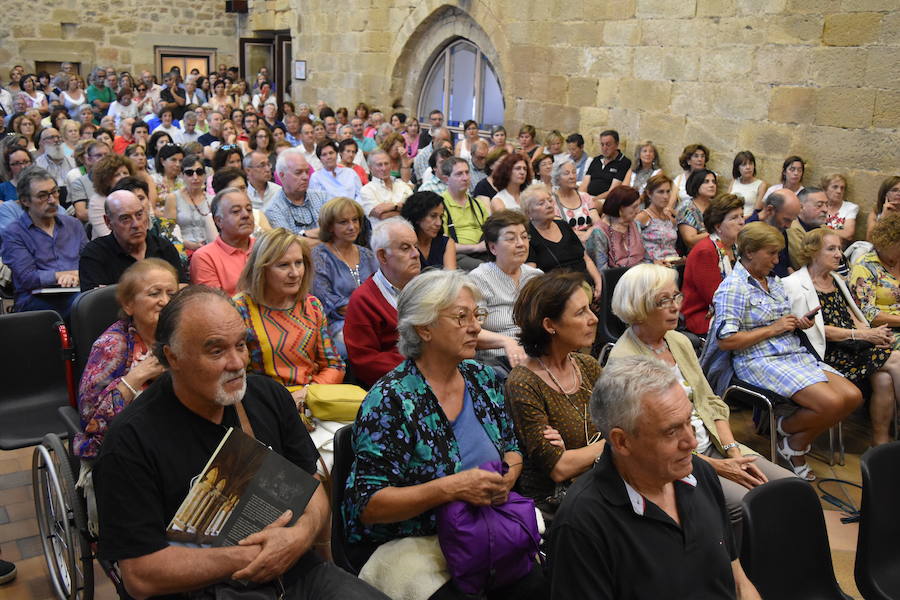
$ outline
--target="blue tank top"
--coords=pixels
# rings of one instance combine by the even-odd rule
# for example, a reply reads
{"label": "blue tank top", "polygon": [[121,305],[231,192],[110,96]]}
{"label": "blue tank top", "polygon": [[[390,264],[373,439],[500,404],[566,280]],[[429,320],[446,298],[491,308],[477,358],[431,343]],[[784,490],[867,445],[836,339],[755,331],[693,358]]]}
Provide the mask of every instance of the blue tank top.
{"label": "blue tank top", "polygon": [[475,414],[468,388],[466,386],[463,408],[455,420],[451,424],[460,449],[462,466],[461,470],[472,469],[490,461],[501,460],[498,450],[492,442]]}

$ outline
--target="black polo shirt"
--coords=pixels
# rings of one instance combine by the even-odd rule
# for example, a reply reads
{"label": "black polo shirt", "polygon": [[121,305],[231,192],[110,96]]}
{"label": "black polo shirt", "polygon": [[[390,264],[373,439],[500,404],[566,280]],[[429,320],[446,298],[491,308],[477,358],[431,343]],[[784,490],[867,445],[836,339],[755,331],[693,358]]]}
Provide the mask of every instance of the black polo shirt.
{"label": "black polo shirt", "polygon": [[[124,271],[137,261],[129,254],[124,251],[112,233],[90,241],[81,252],[79,263],[79,278],[81,291],[86,291],[102,285],[116,284]],[[179,272],[179,283],[190,283],[189,277],[181,262],[178,252],[170,242],[148,231],[145,258],[153,257],[162,259],[169,263]]]}
{"label": "black polo shirt", "polygon": [[731,535],[731,528],[720,484],[714,470],[701,459],[693,457],[693,475],[674,483],[680,526],[656,505],[635,493],[633,501],[612,460],[612,451],[609,445],[591,471],[579,478],[570,489],[554,519],[550,534],[550,562],[553,600],[588,598],[595,600],[644,600],[665,598],[732,599],[737,597],[730,563],[736,558]]}
{"label": "black polo shirt", "polygon": [[631,166],[631,160],[624,156],[620,150],[617,157],[603,165],[603,155],[599,155],[593,159],[585,174],[591,177],[587,192],[592,196],[596,196],[607,192],[611,187],[613,180],[617,180],[622,181]]}
{"label": "black polo shirt", "polygon": [[[118,560],[143,556],[166,548],[169,544],[165,536],[166,528],[189,491],[192,478],[201,473],[229,427],[241,428],[235,407],[226,407],[222,423],[214,423],[194,413],[180,402],[174,392],[170,375],[166,373],[155,381],[137,400],[125,408],[113,421],[104,439],[93,473],[98,506],[100,531],[99,554],[103,559]],[[315,474],[318,453],[299,417],[291,397],[285,388],[268,377],[249,374],[243,402],[256,438],[310,474]],[[286,584],[292,583],[321,561],[310,550],[284,575]]]}
{"label": "black polo shirt", "polygon": [[216,142],[221,142],[220,138],[208,132],[199,137],[197,141],[203,146],[207,147]]}
{"label": "black polo shirt", "polygon": [[186,100],[186,92],[182,89],[176,86],[175,88],[166,88],[160,91],[160,101],[167,104],[176,104],[172,109],[174,119],[179,121],[183,118],[184,114],[187,110],[187,102],[182,105],[177,105],[175,98],[175,95]]}
{"label": "black polo shirt", "polygon": [[[791,267],[789,251],[789,241],[786,231],[781,231],[784,243],[784,246],[779,253],[779,261],[773,269],[771,274],[782,278],[786,277],[790,274],[789,269]],[[752,215],[745,220],[745,223],[760,221],[759,215],[760,211],[754,211]]]}

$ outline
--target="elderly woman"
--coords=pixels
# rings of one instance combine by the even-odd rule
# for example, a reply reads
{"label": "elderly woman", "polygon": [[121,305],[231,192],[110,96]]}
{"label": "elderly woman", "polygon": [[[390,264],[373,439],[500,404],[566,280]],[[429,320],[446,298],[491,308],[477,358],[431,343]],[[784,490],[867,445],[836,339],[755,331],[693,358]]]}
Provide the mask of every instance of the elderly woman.
{"label": "elderly woman", "polygon": [[622,184],[635,188],[642,194],[647,183],[651,177],[661,173],[659,154],[655,145],[650,141],[645,141],[638,145],[631,168],[625,174]]}
{"label": "elderly woman", "polygon": [[751,151],[740,151],[734,157],[732,169],[733,180],[730,189],[730,193],[740,196],[744,201],[744,209],[743,213],[745,218],[750,217],[754,211],[762,210],[763,206],[762,202],[766,187],[765,182],[757,176],[757,170],[755,157]]}
{"label": "elderly woman", "polygon": [[647,256],[635,218],[639,211],[639,193],[633,187],[621,185],[610,190],[602,208],[602,216],[588,238],[585,245],[587,252],[599,270],[621,267],[628,267],[650,260]]}
{"label": "elderly woman", "polygon": [[887,325],[892,329],[895,335],[892,349],[900,351],[900,214],[887,212],[875,226],[870,236],[873,247],[872,251],[862,256],[852,267],[850,281],[857,303],[868,321],[874,326]]}
{"label": "elderly woman", "polygon": [[94,166],[91,175],[94,191],[88,200],[88,220],[91,226],[91,240],[103,236],[108,235],[111,231],[104,219],[105,215],[105,202],[113,187],[120,179],[135,175],[134,164],[130,159],[118,154],[108,154],[97,162]]}
{"label": "elderly woman", "polygon": [[665,173],[660,172],[647,179],[641,197],[641,204],[645,206],[634,219],[640,230],[642,243],[649,259],[671,265],[679,263],[683,260],[676,247],[677,239],[676,219],[668,207],[672,186],[672,181]]}
{"label": "elderly woman", "polygon": [[507,401],[525,457],[520,486],[523,494],[534,499],[538,507],[548,515],[554,514],[571,482],[590,468],[603,451],[604,443],[588,415],[588,404],[593,387],[602,370],[596,360],[578,350],[592,345],[596,334],[597,318],[590,308],[591,292],[586,283],[574,273],[555,272],[534,277],[521,291],[513,311],[515,323],[521,330],[519,338],[528,357],[523,364],[514,368],[507,379]]}
{"label": "elderly woman", "polygon": [[892,176],[884,180],[879,188],[876,202],[875,209],[870,212],[867,218],[866,233],[866,239],[871,241],[873,229],[881,219],[889,214],[895,214],[900,213],[900,176]]}
{"label": "elderly woman", "polygon": [[744,224],[743,212],[744,208],[743,199],[735,194],[727,194],[714,198],[704,214],[704,222],[706,229],[712,233],[695,245],[688,256],[685,268],[682,290],[684,297],[682,309],[687,330],[697,335],[706,336],[709,328],[713,296],[721,283],[731,272],[737,258],[736,242],[738,234]]}
{"label": "elderly woman", "polygon": [[811,315],[798,318],[791,314],[790,301],[780,279],[770,274],[777,262],[785,241],[780,231],[765,223],[756,222],[746,225],[739,234],[737,242],[739,261],[722,283],[713,297],[714,315],[709,335],[716,335],[719,349],[732,353],[732,364],[736,376],[747,383],[770,390],[797,405],[792,415],[779,417],[776,430],[783,438],[777,450],[800,478],[814,481],[815,475],[804,459],[816,437],[851,413],[863,401],[859,390],[849,381],[809,352],[802,344],[796,333],[796,329],[807,329],[812,326]]}
{"label": "elderly woman", "polygon": [[687,190],[687,183],[688,179],[693,172],[706,169],[710,156],[708,148],[701,144],[691,144],[685,147],[679,158],[679,164],[684,171],[676,177],[673,183],[672,193],[669,205],[670,209],[674,211],[679,204],[691,199],[691,196]]}
{"label": "elderly woman", "polygon": [[479,336],[478,356],[482,361],[500,365],[500,372],[507,372],[525,359],[524,351],[518,341],[519,327],[513,322],[513,306],[521,290],[528,281],[542,272],[538,269],[525,264],[529,248],[528,221],[520,212],[506,210],[493,213],[482,226],[486,246],[493,259],[482,263],[468,274],[482,293],[482,305],[489,311]]}
{"label": "elderly woman", "polygon": [[276,228],[265,233],[256,240],[238,282],[239,293],[234,297],[234,301],[248,328],[247,344],[250,355],[249,369],[253,372],[267,375],[288,388],[300,410],[304,411],[307,386],[311,383],[339,383],[343,380],[345,368],[329,333],[324,309],[320,301],[308,292],[314,275],[310,252],[302,238],[282,228]]}
{"label": "elderly woman", "polygon": [[181,162],[181,175],[184,186],[173,193],[165,197],[165,216],[178,224],[182,233],[184,245],[189,254],[205,244],[210,243],[218,236],[211,214],[210,202],[211,196],[206,189],[206,171],[201,157],[197,155],[188,155]]}
{"label": "elderly woman", "polygon": [[616,285],[612,300],[612,312],[630,326],[616,343],[610,355],[610,362],[625,356],[642,355],[658,359],[669,365],[677,376],[693,405],[691,423],[697,442],[696,454],[710,464],[718,474],[732,523],[741,522],[741,500],[747,491],[772,479],[790,477],[791,473],[757,455],[737,442],[729,424],[729,408],[713,391],[705,378],[692,345],[688,338],[675,330],[683,297],[676,284],[677,274],[675,270],[657,265],[638,265],[625,273]]}
{"label": "elderly woman", "polygon": [[595,225],[595,220],[598,216],[594,201],[588,193],[578,191],[577,178],[577,168],[574,162],[567,157],[554,165],[552,175],[552,183],[555,188],[552,195],[556,205],[556,217],[567,222],[582,242],[586,241],[590,235]]}
{"label": "elderly woman", "polygon": [[687,189],[690,199],[681,203],[677,208],[676,217],[679,234],[688,250],[692,249],[698,242],[710,235],[703,222],[703,215],[709,206],[712,199],[716,196],[718,191],[716,174],[712,171],[705,169],[699,169],[690,174],[687,184]]}
{"label": "elderly woman", "polygon": [[413,194],[406,199],[401,207],[401,216],[412,224],[418,240],[418,248],[422,270],[428,267],[434,267],[452,270],[457,268],[456,253],[456,242],[443,233],[444,206],[442,197],[434,192],[426,191],[421,191]]}
{"label": "elderly woman", "polygon": [[[351,555],[360,562],[378,546],[394,539],[435,535],[437,531],[436,507],[457,499],[479,506],[504,503],[521,472],[522,457],[507,412],[501,387],[492,369],[472,360],[486,311],[477,305],[481,292],[461,271],[429,271],[416,277],[402,289],[398,302],[399,351],[407,359],[377,382],[366,395],[353,428],[354,459],[346,485],[346,497],[342,507]],[[505,475],[478,468],[491,461],[503,461],[509,466]],[[450,581],[432,597],[463,597]],[[384,435],[385,431],[404,432],[400,435]],[[536,568],[526,580],[540,575]],[[520,597],[510,592],[497,597]]]}
{"label": "elderly woman", "polygon": [[341,356],[346,359],[347,353],[343,337],[344,318],[351,294],[367,279],[378,270],[378,263],[373,252],[369,248],[355,244],[365,218],[360,205],[347,197],[337,197],[327,202],[319,212],[320,242],[312,251],[312,261],[316,270],[312,285],[312,293],[323,305],[328,322],[328,330]]}
{"label": "elderly woman", "polygon": [[593,285],[593,296],[598,299],[602,286],[602,279],[596,266],[587,253],[578,237],[565,221],[555,218],[555,207],[550,195],[550,190],[542,184],[532,184],[522,193],[522,202],[524,211],[529,220],[528,232],[530,237],[529,251],[527,263],[546,272],[556,269],[569,269],[582,273],[586,280]]}
{"label": "elderly woman", "polygon": [[895,335],[886,324],[872,328],[857,306],[842,277],[836,272],[842,261],[842,241],[835,231],[821,227],[806,233],[799,248],[799,262],[804,266],[782,281],[791,300],[793,314],[803,316],[821,307],[814,317],[814,325],[806,332],[813,347],[826,363],[837,369],[858,386],[867,377],[871,383],[872,391],[869,406],[873,435],[873,444],[878,445],[890,441],[889,432],[896,404],[896,390],[900,390],[900,351],[891,351]]}
{"label": "elderly woman", "polygon": [[497,192],[490,200],[491,212],[507,209],[521,210],[521,194],[532,178],[529,161],[524,153],[514,153],[504,157],[493,167],[490,177]]}
{"label": "elderly woman", "polygon": [[766,191],[763,200],[774,192],[785,188],[790,190],[796,194],[803,189],[802,180],[805,173],[806,162],[799,156],[790,156],[784,160],[781,175],[781,183],[770,186]]}
{"label": "elderly woman", "polygon": [[823,177],[820,186],[825,192],[828,202],[827,207],[828,215],[825,226],[834,230],[844,246],[851,244],[855,238],[856,221],[859,211],[859,206],[844,199],[847,189],[847,181],[844,175],[836,173]]}

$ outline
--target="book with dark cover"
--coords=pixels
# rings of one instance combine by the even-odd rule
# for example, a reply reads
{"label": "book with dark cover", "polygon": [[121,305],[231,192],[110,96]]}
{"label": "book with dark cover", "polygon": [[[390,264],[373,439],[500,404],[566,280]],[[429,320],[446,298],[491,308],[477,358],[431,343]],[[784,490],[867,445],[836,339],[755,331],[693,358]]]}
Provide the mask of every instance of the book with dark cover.
{"label": "book with dark cover", "polygon": [[302,514],[319,484],[318,480],[296,465],[239,429],[229,428],[219,445],[202,472],[193,480],[190,490],[167,528],[166,534],[169,541],[175,544],[208,547],[235,545],[242,539],[261,530],[273,522],[289,508],[292,512],[291,526]]}

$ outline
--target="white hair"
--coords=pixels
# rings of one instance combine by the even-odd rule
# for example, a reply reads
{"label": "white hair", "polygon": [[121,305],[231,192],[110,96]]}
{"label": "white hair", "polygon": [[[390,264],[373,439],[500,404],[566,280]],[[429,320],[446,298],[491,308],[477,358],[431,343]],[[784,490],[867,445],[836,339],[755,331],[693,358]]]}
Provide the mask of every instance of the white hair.
{"label": "white hair", "polygon": [[593,389],[590,401],[590,413],[598,431],[608,438],[610,430],[617,427],[628,433],[635,433],[637,422],[642,412],[642,399],[649,395],[658,396],[681,382],[672,368],[657,358],[639,355],[611,359],[602,372]]}
{"label": "white hair", "polygon": [[275,171],[279,175],[286,172],[288,160],[292,157],[300,157],[306,160],[304,152],[299,148],[287,148],[279,154],[276,162]]}
{"label": "white hair", "polygon": [[656,296],[665,286],[676,282],[677,273],[674,269],[650,263],[643,263],[635,266],[627,270],[616,284],[611,301],[611,311],[625,323],[631,324],[640,323],[646,320],[649,314],[655,307]]}
{"label": "white hair", "polygon": [[383,155],[388,156],[388,153],[384,150],[379,148],[379,149],[374,150],[368,155],[367,159],[367,163],[371,171],[374,165],[374,159],[378,156]]}
{"label": "white hair", "polygon": [[391,233],[398,228],[404,228],[415,233],[414,227],[405,219],[399,216],[395,216],[378,222],[373,228],[370,240],[370,248],[375,253],[381,249],[388,250],[392,238]]}
{"label": "white hair", "polygon": [[571,165],[577,169],[577,167],[574,162],[570,159],[566,159],[554,164],[551,177],[551,182],[553,186],[559,186],[559,180],[562,174],[563,167],[567,165]]}

